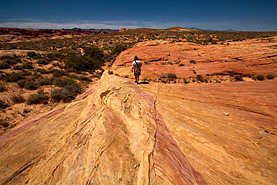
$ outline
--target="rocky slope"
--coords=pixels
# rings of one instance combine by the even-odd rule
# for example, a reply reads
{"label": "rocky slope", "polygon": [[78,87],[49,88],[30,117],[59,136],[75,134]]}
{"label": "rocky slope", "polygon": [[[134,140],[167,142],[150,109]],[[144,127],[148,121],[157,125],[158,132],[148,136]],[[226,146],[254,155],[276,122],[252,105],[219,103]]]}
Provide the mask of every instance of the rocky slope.
{"label": "rocky slope", "polygon": [[0,170],[1,174],[0,184],[275,184],[277,179],[276,158],[277,86],[276,80],[261,82],[191,85],[162,84],[158,83],[136,85],[129,79],[119,77],[105,72],[98,84],[89,89],[72,103],[54,110],[46,115],[25,123],[14,128],[0,137]]}
{"label": "rocky slope", "polygon": [[164,183],[169,184],[207,184],[201,175],[192,168],[185,156],[169,132],[162,117],[156,110],[154,98],[141,90],[130,81],[105,73],[98,85],[85,94],[85,100],[81,97],[71,104],[53,111],[46,115],[14,128],[0,137],[1,148],[0,155],[1,184],[93,184],[147,184],[151,183],[158,184]]}
{"label": "rocky slope", "polygon": [[115,62],[112,70],[117,74],[124,76],[132,76],[130,69],[131,63],[136,55],[139,57],[144,64],[142,68],[144,78],[157,79],[168,73],[175,73],[177,77],[184,78],[192,77],[198,75],[207,75],[211,76],[216,75],[240,74],[244,76],[261,75],[269,75],[267,74],[277,75],[277,70],[276,66],[277,60],[277,48],[276,50],[277,40],[276,36],[271,38],[261,39],[251,39],[243,41],[230,42],[226,42],[223,44],[201,45],[187,42],[176,42],[172,43],[167,41],[150,41],[139,43],[136,46],[121,53]]}

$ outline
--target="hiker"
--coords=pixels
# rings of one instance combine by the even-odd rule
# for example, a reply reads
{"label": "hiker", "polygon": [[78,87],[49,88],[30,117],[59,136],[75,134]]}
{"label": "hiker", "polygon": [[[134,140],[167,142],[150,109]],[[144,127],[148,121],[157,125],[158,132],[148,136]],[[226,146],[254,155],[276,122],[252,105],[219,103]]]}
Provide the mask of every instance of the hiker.
{"label": "hiker", "polygon": [[134,72],[135,80],[136,83],[140,82],[139,81],[139,77],[141,74],[141,70],[142,64],[138,58],[136,55],[132,64],[132,72]]}

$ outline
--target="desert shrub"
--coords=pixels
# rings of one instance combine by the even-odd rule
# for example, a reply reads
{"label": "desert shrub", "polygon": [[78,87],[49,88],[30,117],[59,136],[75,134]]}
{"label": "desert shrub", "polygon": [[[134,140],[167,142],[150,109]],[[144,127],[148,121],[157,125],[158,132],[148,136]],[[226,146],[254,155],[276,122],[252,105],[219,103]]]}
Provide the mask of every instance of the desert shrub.
{"label": "desert shrub", "polygon": [[190,63],[195,64],[196,64],[196,61],[194,60],[190,60]]}
{"label": "desert shrub", "polygon": [[0,99],[0,109],[4,109],[10,106],[7,104],[7,103]]}
{"label": "desert shrub", "polygon": [[13,95],[11,98],[11,99],[15,104],[20,103],[21,103],[25,102],[25,98],[21,95]]}
{"label": "desert shrub", "polygon": [[77,77],[78,80],[91,82],[92,81],[91,78],[90,78],[86,76],[82,75]]}
{"label": "desert shrub", "polygon": [[44,59],[41,59],[37,60],[37,63],[40,64],[45,65],[49,64],[49,61]]}
{"label": "desert shrub", "polygon": [[210,43],[215,44],[219,43],[215,40],[214,40]]}
{"label": "desert shrub", "polygon": [[32,94],[28,97],[27,102],[28,105],[34,104],[47,103],[47,102],[49,98],[47,94],[43,91],[40,91],[36,94]]}
{"label": "desert shrub", "polygon": [[241,75],[235,75],[234,78],[236,81],[243,81],[243,76]]}
{"label": "desert shrub", "polygon": [[37,55],[36,52],[30,51],[28,53],[27,51],[27,56],[31,57],[32,58],[36,56]]}
{"label": "desert shrub", "polygon": [[19,73],[16,73],[15,72],[7,74],[6,78],[8,82],[16,82],[21,79],[22,79],[22,78]]}
{"label": "desert shrub", "polygon": [[61,54],[63,53],[57,52],[51,52],[53,53],[49,53],[47,56],[50,61],[54,60],[58,60],[63,58],[65,57]]}
{"label": "desert shrub", "polygon": [[110,74],[110,75],[114,74],[112,70],[111,72],[109,69],[108,74]]}
{"label": "desert shrub", "polygon": [[53,101],[57,102],[62,100],[64,102],[68,102],[74,99],[77,94],[80,93],[80,88],[76,83],[76,85],[74,84],[70,84],[72,85],[68,85],[62,88],[52,90],[51,93],[51,97]]}
{"label": "desert shrub", "polygon": [[174,81],[177,77],[175,73],[169,73],[168,72],[167,77],[169,81]]}
{"label": "desert shrub", "polygon": [[276,77],[273,75],[269,74],[268,76],[267,74],[267,79],[270,79],[268,80],[273,79]]}
{"label": "desert shrub", "polygon": [[37,84],[32,80],[27,80],[26,82],[25,80],[24,87],[26,89],[33,90],[37,89]]}
{"label": "desert shrub", "polygon": [[101,50],[97,47],[95,46],[90,47],[84,48],[84,55],[91,58],[91,59],[99,61],[103,60],[104,55],[102,50]]}
{"label": "desert shrub", "polygon": [[7,69],[11,68],[10,64],[5,60],[4,60],[0,62],[0,69]]}
{"label": "desert shrub", "polygon": [[93,59],[89,57],[83,56],[75,56],[71,58],[65,63],[65,68],[69,69],[82,70],[86,71],[100,69],[102,67],[103,63],[103,61]]}
{"label": "desert shrub", "polygon": [[122,44],[118,44],[116,45],[112,48],[111,53],[113,55],[118,55],[123,51],[127,49],[128,48],[124,45]]}
{"label": "desert shrub", "polygon": [[57,78],[53,80],[53,84],[56,86],[60,87],[64,87],[68,85],[77,84],[76,81],[72,80],[74,79],[69,79],[63,78],[65,79],[59,78]]}
{"label": "desert shrub", "polygon": [[180,67],[184,66],[184,64],[180,63],[182,64],[177,65]]}
{"label": "desert shrub", "polygon": [[32,75],[32,72],[30,71],[24,71],[19,74],[23,76],[28,76]]}
{"label": "desert shrub", "polygon": [[201,75],[197,75],[197,79],[201,82],[205,82],[205,78]]}
{"label": "desert shrub", "polygon": [[52,84],[51,80],[48,78],[47,77],[39,79],[37,83],[39,86],[50,85]]}
{"label": "desert shrub", "polygon": [[42,68],[37,68],[33,71],[38,72],[42,74],[46,74],[50,73],[50,72]]}
{"label": "desert shrub", "polygon": [[24,69],[23,65],[16,65],[12,67],[14,68],[12,69],[17,70],[23,70]]}
{"label": "desert shrub", "polygon": [[261,81],[265,79],[264,75],[257,75],[257,79]]}
{"label": "desert shrub", "polygon": [[67,71],[57,70],[59,69],[54,69],[53,72],[53,77],[57,77],[66,76],[68,75],[68,72]]}
{"label": "desert shrub", "polygon": [[34,68],[31,62],[26,62],[28,63],[24,63],[23,66],[24,69],[33,69]]}
{"label": "desert shrub", "polygon": [[82,70],[86,71],[99,69],[103,66],[104,62],[104,55],[103,53],[98,47],[94,46],[89,48],[84,48],[84,55],[78,56],[76,55],[71,57],[65,64],[65,68],[69,69]]}
{"label": "desert shrub", "polygon": [[35,81],[41,77],[41,75],[36,72],[34,72],[31,78],[31,80]]}
{"label": "desert shrub", "polygon": [[10,66],[19,63],[17,62],[21,62],[21,61],[15,54],[14,56],[4,55],[5,56],[1,56],[0,59],[0,60],[4,60],[2,62],[8,63]]}
{"label": "desert shrub", "polygon": [[27,80],[28,79],[22,79],[18,81],[17,80],[17,84],[22,88],[24,87],[25,83]]}

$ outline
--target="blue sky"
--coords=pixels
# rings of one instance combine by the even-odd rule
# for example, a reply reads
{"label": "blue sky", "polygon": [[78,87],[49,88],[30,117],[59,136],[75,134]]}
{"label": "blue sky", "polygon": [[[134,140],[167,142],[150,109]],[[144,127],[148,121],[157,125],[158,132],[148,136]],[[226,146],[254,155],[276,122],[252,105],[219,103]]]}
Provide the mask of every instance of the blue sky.
{"label": "blue sky", "polygon": [[54,29],[69,28],[101,28],[120,29],[121,27],[136,28],[146,27],[149,28],[166,28],[178,26],[187,28],[194,27],[205,29],[225,30],[230,29],[241,31],[277,31],[277,0],[0,0],[0,27],[38,28],[50,28]]}

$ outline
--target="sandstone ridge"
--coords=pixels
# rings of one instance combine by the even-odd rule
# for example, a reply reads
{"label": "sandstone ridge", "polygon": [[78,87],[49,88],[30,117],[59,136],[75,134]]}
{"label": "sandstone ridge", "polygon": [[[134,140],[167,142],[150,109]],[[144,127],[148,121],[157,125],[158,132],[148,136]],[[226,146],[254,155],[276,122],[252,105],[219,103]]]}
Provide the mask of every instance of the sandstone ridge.
{"label": "sandstone ridge", "polygon": [[81,97],[77,98],[74,102],[51,112],[43,117],[38,118],[17,127],[0,136],[1,173],[0,184],[150,184],[206,184],[205,180],[190,164],[168,130],[163,118],[155,108],[155,98],[141,90],[132,81],[111,75],[105,72],[98,84]]}
{"label": "sandstone ridge", "polygon": [[137,85],[130,80],[105,72],[99,82],[71,103],[34,120],[17,126],[6,133],[0,136],[0,169],[1,173],[0,184],[275,184],[277,179],[276,148],[277,119],[276,114],[277,92],[276,79],[263,82],[248,82],[217,84],[184,85],[180,84],[164,84],[158,83]]}

